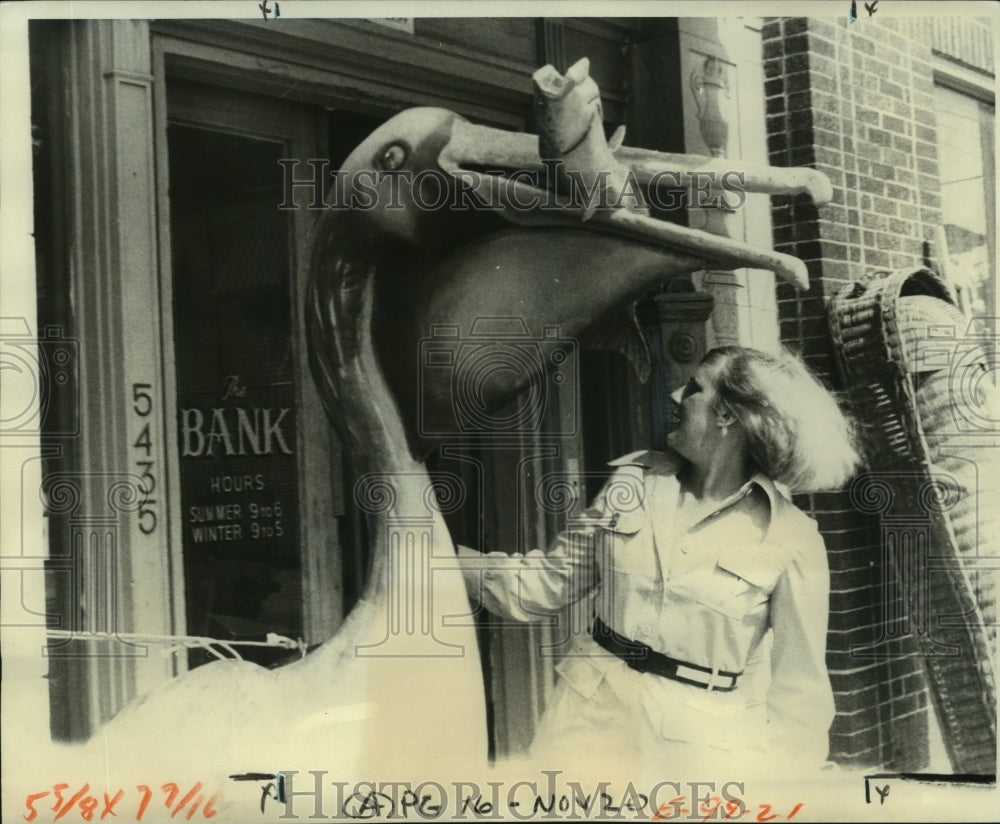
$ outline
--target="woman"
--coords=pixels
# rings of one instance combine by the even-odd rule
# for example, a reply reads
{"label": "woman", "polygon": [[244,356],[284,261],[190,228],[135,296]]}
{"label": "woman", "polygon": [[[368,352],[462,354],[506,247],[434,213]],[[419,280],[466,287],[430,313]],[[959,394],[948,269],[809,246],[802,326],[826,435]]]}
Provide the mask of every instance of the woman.
{"label": "woman", "polygon": [[[636,452],[610,463],[616,469],[589,509],[559,536],[550,552],[514,556],[494,552],[464,569],[470,590],[492,612],[521,620],[541,620],[588,595],[592,628],[556,668],[561,677],[539,723],[532,751],[544,765],[555,767],[592,758],[630,772],[716,764],[720,755],[780,758],[789,764],[819,766],[826,759],[834,704],[825,664],[829,577],[824,545],[814,521],[793,505],[781,487],[800,492],[834,488],[845,483],[858,462],[849,426],[832,397],[795,358],[739,347],[722,347],[709,352],[690,381],[674,394],[675,422],[667,452]],[[462,558],[483,557],[462,547]]]}

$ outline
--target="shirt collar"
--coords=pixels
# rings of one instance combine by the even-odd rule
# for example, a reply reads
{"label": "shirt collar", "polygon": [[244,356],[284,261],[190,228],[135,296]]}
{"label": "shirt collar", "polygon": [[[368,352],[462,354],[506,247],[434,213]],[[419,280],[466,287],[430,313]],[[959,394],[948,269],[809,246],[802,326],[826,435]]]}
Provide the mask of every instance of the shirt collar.
{"label": "shirt collar", "polygon": [[775,483],[771,478],[758,471],[752,477],[748,483],[756,485],[763,489],[767,496],[771,509],[772,517],[777,508],[779,499],[783,497]]}
{"label": "shirt collar", "polygon": [[[648,450],[640,450],[608,463],[612,466],[623,466],[630,465],[668,475],[675,476],[684,467],[685,459],[673,450],[662,451]],[[767,497],[770,509],[769,523],[773,523],[774,516],[778,508],[780,499],[784,497],[773,480],[758,470],[744,486],[724,502],[720,508],[731,505],[742,496],[748,493],[750,488],[756,486],[762,489]]]}
{"label": "shirt collar", "polygon": [[722,501],[710,512],[706,514],[702,520],[713,518],[733,506],[748,498],[755,490],[759,489],[763,491],[767,500],[768,511],[767,516],[768,532],[773,521],[776,503],[775,498],[777,492],[770,480],[761,473],[757,473],[739,489]]}

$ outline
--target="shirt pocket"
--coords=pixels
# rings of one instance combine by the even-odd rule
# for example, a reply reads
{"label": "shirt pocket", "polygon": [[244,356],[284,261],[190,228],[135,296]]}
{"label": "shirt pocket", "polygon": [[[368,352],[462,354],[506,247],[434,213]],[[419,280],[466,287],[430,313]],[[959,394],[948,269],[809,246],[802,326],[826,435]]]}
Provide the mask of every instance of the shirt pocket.
{"label": "shirt pocket", "polygon": [[604,566],[616,572],[627,574],[647,574],[652,570],[653,557],[651,541],[651,532],[648,520],[642,511],[620,513],[616,512],[602,523],[599,538],[603,544],[600,548]]}
{"label": "shirt pocket", "polygon": [[557,665],[555,669],[559,676],[571,687],[585,698],[592,700],[605,676],[604,672],[584,657],[573,656],[565,658]]}
{"label": "shirt pocket", "polygon": [[785,554],[780,547],[772,547],[761,545],[746,546],[737,544],[726,547],[720,555],[717,565],[720,569],[769,594],[773,589],[786,564]]}
{"label": "shirt pocket", "polygon": [[784,566],[779,557],[758,545],[734,544],[723,548],[711,577],[710,588],[699,597],[700,603],[731,618],[741,619],[765,606]]}

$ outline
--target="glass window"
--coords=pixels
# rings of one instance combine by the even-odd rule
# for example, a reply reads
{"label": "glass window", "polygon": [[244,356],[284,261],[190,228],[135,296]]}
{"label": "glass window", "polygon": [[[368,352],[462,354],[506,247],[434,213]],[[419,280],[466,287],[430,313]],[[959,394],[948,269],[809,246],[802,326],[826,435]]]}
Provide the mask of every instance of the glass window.
{"label": "glass window", "polygon": [[949,274],[958,290],[961,307],[974,318],[987,319],[988,327],[981,330],[995,336],[997,309],[995,258],[996,208],[995,185],[994,129],[995,105],[943,86],[935,86],[942,206],[942,216],[948,248]]}
{"label": "glass window", "polygon": [[[171,228],[173,244],[174,303],[184,559],[188,634],[220,639],[262,641],[272,632],[295,639],[303,636],[300,550],[298,532],[298,482],[295,391],[292,351],[288,215],[274,209],[281,195],[280,143],[171,124],[168,134],[171,169]],[[288,654],[284,649],[240,648],[242,657],[268,665]],[[203,649],[190,652],[191,666],[213,660]]]}

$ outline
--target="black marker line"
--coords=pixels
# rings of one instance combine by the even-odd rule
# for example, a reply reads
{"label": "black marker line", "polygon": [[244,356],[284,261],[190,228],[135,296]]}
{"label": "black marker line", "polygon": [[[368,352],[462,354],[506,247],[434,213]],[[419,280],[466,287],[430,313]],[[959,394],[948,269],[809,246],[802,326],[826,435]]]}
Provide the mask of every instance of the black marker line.
{"label": "black marker line", "polygon": [[986,785],[996,785],[996,774],[949,774],[927,773],[914,773],[904,772],[902,773],[882,773],[865,775],[866,787],[869,779],[890,779],[914,781],[926,783],[963,784]]}

